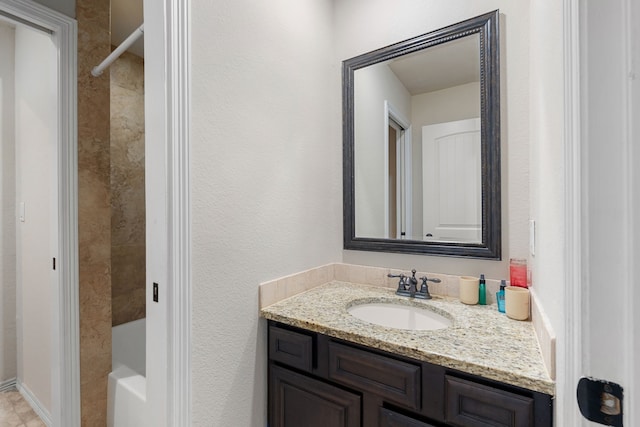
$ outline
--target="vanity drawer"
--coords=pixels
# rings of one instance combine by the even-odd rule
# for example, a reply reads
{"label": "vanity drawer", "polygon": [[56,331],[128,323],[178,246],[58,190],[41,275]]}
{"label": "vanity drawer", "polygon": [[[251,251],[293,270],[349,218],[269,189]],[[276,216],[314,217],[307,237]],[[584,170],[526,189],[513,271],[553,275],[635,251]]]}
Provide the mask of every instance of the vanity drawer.
{"label": "vanity drawer", "polygon": [[333,342],[329,342],[329,379],[361,390],[366,390],[392,402],[400,404],[412,409],[419,409],[421,396],[420,385],[421,368],[419,364],[413,364]]}
{"label": "vanity drawer", "polygon": [[270,359],[301,370],[307,372],[311,372],[313,367],[313,336],[273,326],[269,326],[269,357]]}
{"label": "vanity drawer", "polygon": [[522,427],[533,426],[534,399],[469,381],[446,375],[445,382],[446,421],[457,426],[470,427],[482,427],[498,425],[508,427]]}

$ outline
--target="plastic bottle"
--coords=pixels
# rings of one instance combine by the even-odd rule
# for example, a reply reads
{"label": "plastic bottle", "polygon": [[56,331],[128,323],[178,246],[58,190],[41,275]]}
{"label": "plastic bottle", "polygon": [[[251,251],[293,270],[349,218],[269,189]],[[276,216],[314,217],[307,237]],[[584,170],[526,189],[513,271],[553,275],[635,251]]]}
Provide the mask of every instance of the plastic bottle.
{"label": "plastic bottle", "polygon": [[498,308],[498,312],[505,313],[505,290],[506,284],[505,280],[501,280],[500,289],[496,294],[496,299]]}
{"label": "plastic bottle", "polygon": [[486,305],[486,284],[484,274],[480,274],[479,285],[479,297],[478,304],[481,305]]}

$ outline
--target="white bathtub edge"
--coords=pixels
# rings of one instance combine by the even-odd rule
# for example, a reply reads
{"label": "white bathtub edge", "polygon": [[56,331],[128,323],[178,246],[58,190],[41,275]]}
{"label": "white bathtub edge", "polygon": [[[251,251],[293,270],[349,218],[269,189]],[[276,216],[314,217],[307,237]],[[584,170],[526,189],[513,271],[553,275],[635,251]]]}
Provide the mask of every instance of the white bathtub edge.
{"label": "white bathtub edge", "polygon": [[125,366],[119,366],[108,375],[108,392],[107,427],[140,427],[145,425],[146,419],[145,415],[146,397],[146,378],[135,371]]}

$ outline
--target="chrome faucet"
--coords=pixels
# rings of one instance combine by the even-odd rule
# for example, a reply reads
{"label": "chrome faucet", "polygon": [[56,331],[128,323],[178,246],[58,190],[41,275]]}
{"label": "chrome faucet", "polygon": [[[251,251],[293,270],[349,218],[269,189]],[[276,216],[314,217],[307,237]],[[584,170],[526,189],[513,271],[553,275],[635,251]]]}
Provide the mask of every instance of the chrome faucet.
{"label": "chrome faucet", "polygon": [[421,277],[422,283],[419,291],[417,288],[418,280],[415,276],[417,271],[413,268],[411,271],[412,275],[408,276],[402,273],[398,275],[388,274],[388,277],[393,278],[399,278],[399,283],[396,291],[396,295],[407,296],[411,298],[428,299],[432,299],[432,296],[430,295],[427,282],[439,283],[442,281],[436,278],[430,279],[425,276]]}

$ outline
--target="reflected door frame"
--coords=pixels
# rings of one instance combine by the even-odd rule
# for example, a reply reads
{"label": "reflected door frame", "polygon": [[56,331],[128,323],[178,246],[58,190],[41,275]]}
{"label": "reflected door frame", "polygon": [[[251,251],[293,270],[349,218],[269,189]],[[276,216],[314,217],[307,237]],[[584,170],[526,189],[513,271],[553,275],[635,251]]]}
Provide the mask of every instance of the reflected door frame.
{"label": "reflected door frame", "polygon": [[[412,143],[412,130],[410,121],[396,108],[387,100],[385,100],[383,121],[384,131],[384,166],[385,170],[384,181],[384,238],[405,239],[412,234]],[[394,156],[390,151],[391,142],[389,138],[389,127],[398,127],[402,130],[397,137],[395,147],[395,172],[395,176],[401,178],[395,180],[395,194],[396,230],[402,231],[400,236],[390,237],[392,200],[390,175],[393,169],[389,159]]]}

